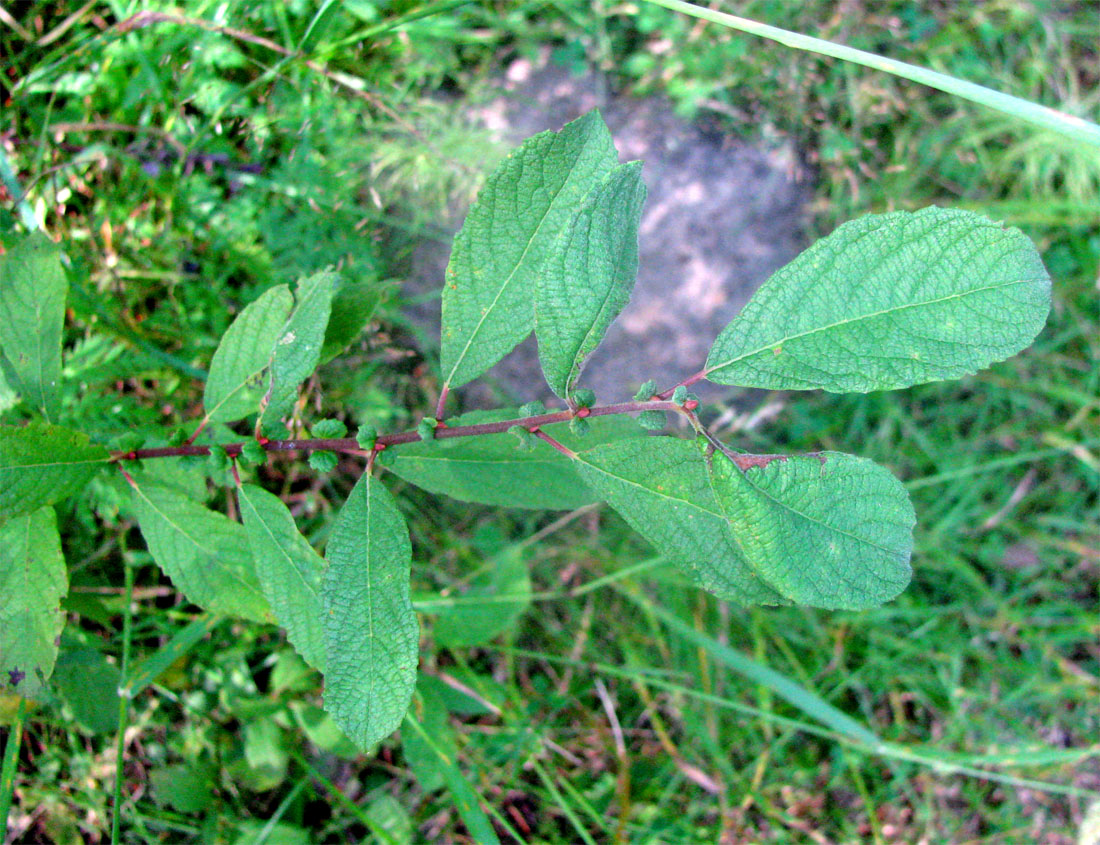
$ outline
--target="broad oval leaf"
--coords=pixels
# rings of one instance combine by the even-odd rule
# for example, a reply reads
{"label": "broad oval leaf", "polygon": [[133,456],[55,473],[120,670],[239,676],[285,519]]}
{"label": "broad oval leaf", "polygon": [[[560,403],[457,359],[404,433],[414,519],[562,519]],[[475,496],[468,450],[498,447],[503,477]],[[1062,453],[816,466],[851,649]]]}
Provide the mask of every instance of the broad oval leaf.
{"label": "broad oval leaf", "polygon": [[[554,510],[569,510],[596,502],[598,498],[579,476],[573,462],[541,440],[528,451],[521,450],[513,434],[504,433],[480,436],[417,442],[388,448],[379,454],[378,463],[405,480],[427,491],[465,501],[494,506]],[[590,417],[590,431],[584,436],[573,435],[565,423],[544,426],[547,433],[569,448],[576,450],[628,437],[638,437],[645,434],[634,422],[624,417]],[[449,426],[479,424],[517,418],[517,410],[473,412],[447,420]]]}
{"label": "broad oval leaf", "polygon": [[719,383],[774,389],[822,389],[835,392],[895,389],[930,381],[962,377],[1011,356],[1028,346],[1044,325],[1049,309],[1051,281],[1032,242],[1023,234],[972,212],[931,207],[914,213],[901,211],[863,217],[838,227],[768,279],[741,312],[718,337],[706,362],[706,378]]}
{"label": "broad oval leaf", "polygon": [[233,422],[259,410],[260,402],[267,390],[267,381],[263,376],[272,362],[275,348],[293,306],[293,298],[287,285],[280,285],[270,289],[243,309],[224,334],[213,357],[204,391],[204,406],[208,422]]}
{"label": "broad oval leaf", "polygon": [[905,488],[889,471],[870,460],[836,452],[794,456],[727,455],[716,451],[708,460],[714,493],[729,521],[730,531],[752,567],[783,595],[798,604],[831,609],[862,609],[878,606],[900,594],[911,578],[910,558],[913,542],[914,512]]}
{"label": "broad oval leaf", "polygon": [[322,619],[323,613],[320,595],[324,561],[297,529],[291,513],[278,497],[255,485],[245,484],[238,487],[238,499],[242,518],[259,582],[278,623],[286,629],[289,640],[306,661],[324,673],[325,659]]}
{"label": "broad oval leaf", "polygon": [[271,610],[263,594],[249,549],[245,529],[222,514],[203,507],[175,489],[155,483],[147,483],[139,478],[133,489],[133,499],[139,525],[149,550],[155,561],[187,599],[211,612],[263,622],[272,622]]}
{"label": "broad oval leaf", "polygon": [[565,126],[559,133],[543,132],[528,139],[493,172],[467,216],[461,231],[456,236],[447,270],[442,297],[441,363],[444,386],[458,387],[474,379],[511,351],[533,329],[536,282],[553,242],[585,196],[618,160],[609,132],[598,112],[593,111]]}
{"label": "broad oval leaf", "polygon": [[38,697],[53,671],[58,651],[58,641],[66,619],[59,603],[68,590],[67,576],[54,510],[48,506],[0,523],[0,689],[33,698]]}
{"label": "broad oval leaf", "polygon": [[784,604],[788,602],[753,571],[735,545],[724,514],[711,489],[704,457],[694,442],[674,437],[647,437],[607,444],[578,454],[576,460],[582,478],[642,536],[707,591],[742,604]]}
{"label": "broad oval leaf", "polygon": [[329,320],[337,276],[332,271],[322,271],[299,281],[296,291],[296,304],[274,347],[274,355],[270,370],[270,386],[261,418],[262,425],[267,426],[290,414],[297,399],[299,385],[313,373],[319,362]]}
{"label": "broad oval leaf", "polygon": [[0,426],[0,520],[32,512],[44,505],[54,503],[80,490],[109,461],[110,453],[106,448],[91,443],[85,434],[45,423],[33,422],[23,427]]}
{"label": "broad oval leaf", "polygon": [[327,569],[324,574],[322,592],[326,657],[324,705],[351,741],[366,751],[396,730],[407,710],[415,683],[418,660],[419,627],[410,600],[411,545],[406,524],[391,495],[379,481],[365,474],[356,484],[337,519],[326,550]]}
{"label": "broad oval leaf", "polygon": [[599,345],[608,327],[630,299],[638,269],[638,226],[647,191],[641,177],[642,162],[632,162],[615,167],[590,193],[554,243],[537,286],[535,315],[540,363],[549,386],[561,399],[567,399],[588,357]]}
{"label": "broad oval leaf", "polygon": [[42,411],[47,420],[56,418],[59,408],[59,388],[61,375],[64,316],[68,285],[61,262],[61,249],[39,231],[28,236],[0,258],[0,347],[11,369],[11,386],[20,392],[24,401]]}

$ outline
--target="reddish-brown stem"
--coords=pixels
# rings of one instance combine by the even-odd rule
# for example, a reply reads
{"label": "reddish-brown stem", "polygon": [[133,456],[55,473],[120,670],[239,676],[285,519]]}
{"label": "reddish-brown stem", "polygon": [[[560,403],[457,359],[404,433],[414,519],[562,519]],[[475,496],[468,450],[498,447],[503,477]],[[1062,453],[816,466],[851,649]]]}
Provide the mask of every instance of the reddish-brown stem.
{"label": "reddish-brown stem", "polygon": [[185,445],[189,445],[193,443],[198,436],[204,429],[209,421],[209,417],[204,417],[196,429],[185,442]]}
{"label": "reddish-brown stem", "polygon": [[441,390],[435,409],[435,420],[442,421],[444,417],[445,405],[449,392],[449,385],[444,384]]}
{"label": "reddish-brown stem", "polygon": [[[438,426],[434,432],[434,439],[444,439],[502,433],[517,425],[532,430],[548,424],[570,421],[576,414],[570,410],[562,410],[498,422],[461,426]],[[258,440],[264,449],[270,452],[282,452],[328,450],[344,453],[364,453],[354,438],[336,439],[320,439]],[[185,456],[204,456],[209,454],[209,446],[192,444],[173,447],[162,447],[112,452],[112,461],[120,461]],[[589,408],[589,417],[633,413],[652,410],[680,412],[682,408],[674,403],[660,400],[626,402]],[[378,436],[376,449],[420,441],[421,437],[415,430]],[[244,443],[231,443],[223,446],[228,456],[234,458],[240,455]]]}
{"label": "reddish-brown stem", "polygon": [[536,428],[531,430],[534,435],[568,458],[573,459],[577,457],[576,453],[547,434],[539,428]]}
{"label": "reddish-brown stem", "polygon": [[681,386],[688,387],[702,380],[706,377],[707,371],[704,367],[704,369],[686,378],[672,387],[656,395],[658,399],[667,400],[672,396],[677,388]]}

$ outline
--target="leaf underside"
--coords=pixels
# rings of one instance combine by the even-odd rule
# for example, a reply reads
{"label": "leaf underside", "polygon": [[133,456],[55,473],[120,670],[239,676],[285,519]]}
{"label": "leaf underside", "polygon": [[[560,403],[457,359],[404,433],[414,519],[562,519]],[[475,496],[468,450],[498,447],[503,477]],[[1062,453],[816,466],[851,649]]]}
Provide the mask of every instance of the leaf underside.
{"label": "leaf underside", "polygon": [[731,534],[753,569],[784,596],[797,604],[833,609],[861,609],[879,606],[899,594],[909,582],[914,512],[905,488],[889,471],[870,460],[836,452],[794,456],[726,455],[717,451],[707,459],[715,497],[728,518]]}
{"label": "leaf underside", "polygon": [[32,512],[44,505],[54,503],[82,489],[107,462],[111,454],[106,448],[92,444],[84,433],[40,422],[33,422],[23,427],[0,426],[0,520]]}
{"label": "leaf underside", "polygon": [[8,366],[11,386],[21,392],[24,401],[41,411],[47,420],[56,419],[60,407],[59,390],[61,375],[64,316],[68,285],[61,262],[61,249],[38,231],[27,237],[0,258],[0,348]]}
{"label": "leaf underside", "polygon": [[280,285],[270,289],[243,309],[224,334],[213,357],[204,391],[204,406],[209,422],[234,422],[256,411],[269,385],[264,377],[271,363],[276,344],[293,306],[293,298],[287,285]]}
{"label": "leaf underside", "polygon": [[0,690],[32,698],[38,697],[53,671],[58,652],[58,641],[66,619],[59,602],[68,590],[67,575],[54,510],[50,507],[42,507],[32,513],[21,515],[0,523]]}
{"label": "leaf underside", "polygon": [[142,534],[155,561],[187,599],[211,612],[262,622],[272,622],[271,611],[260,585],[249,549],[245,529],[222,514],[207,509],[176,489],[156,483],[148,483],[139,477],[133,492],[133,500]]}
{"label": "leaf underside", "polygon": [[[580,477],[573,462],[540,440],[528,451],[520,450],[513,434],[502,433],[466,438],[441,439],[404,445],[380,453],[378,463],[403,479],[432,493],[446,495],[459,500],[494,506],[554,510],[569,510],[596,502],[598,498]],[[545,431],[568,448],[576,450],[627,437],[639,437],[645,433],[633,422],[625,417],[592,418],[589,432],[584,437],[573,434],[565,423],[544,426]],[[447,420],[450,426],[479,424],[517,418],[518,410],[476,411]]]}
{"label": "leaf underside", "polygon": [[725,516],[712,492],[703,455],[694,442],[673,437],[646,437],[607,444],[578,454],[577,463],[581,477],[660,553],[679,566],[695,583],[717,596],[744,604],[784,604],[788,602],[754,572],[735,545]]}
{"label": "leaf underside", "polygon": [[260,585],[278,623],[286,629],[289,640],[306,661],[315,668],[324,673],[325,661],[322,623],[323,611],[320,595],[324,561],[300,533],[289,510],[278,497],[255,485],[244,484],[237,490],[241,515]]}
{"label": "leaf underside", "polygon": [[552,244],[581,201],[605,173],[617,164],[617,155],[609,133],[598,112],[592,112],[565,126],[559,133],[545,132],[531,137],[505,159],[488,180],[455,239],[442,293],[441,363],[444,386],[459,387],[482,374],[523,340],[533,328],[536,283]]}
{"label": "leaf underside", "polygon": [[366,474],[360,478],[338,516],[326,550],[327,567],[323,579],[322,595],[327,670],[325,674],[325,707],[350,740],[365,751],[395,731],[407,710],[415,683],[418,660],[419,627],[411,604],[409,590],[411,550],[407,527],[391,495],[380,482]]}
{"label": "leaf underside", "polygon": [[773,389],[821,389],[834,392],[858,392],[902,388],[925,382],[962,377],[1019,352],[1030,344],[1045,323],[1050,301],[1050,279],[1033,244],[1024,234],[971,212],[930,207],[914,213],[903,211],[867,216],[844,224],[774,274],[714,342],[706,365],[707,378],[718,383]]}

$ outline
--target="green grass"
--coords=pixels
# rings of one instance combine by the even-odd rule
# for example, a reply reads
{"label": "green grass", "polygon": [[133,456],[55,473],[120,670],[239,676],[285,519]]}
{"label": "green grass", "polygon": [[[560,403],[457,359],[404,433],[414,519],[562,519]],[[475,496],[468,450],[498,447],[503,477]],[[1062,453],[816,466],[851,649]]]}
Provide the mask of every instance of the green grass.
{"label": "green grass", "polygon": [[[563,60],[599,62],[634,91],[667,93],[684,113],[712,112],[746,137],[790,136],[806,147],[819,175],[813,230],[873,209],[959,204],[1020,226],[1039,244],[1055,282],[1052,318],[1032,350],[964,382],[853,397],[782,394],[736,398],[708,412],[724,437],[754,451],[833,449],[871,456],[907,482],[918,514],[913,585],[891,605],[864,614],[727,607],[687,585],[612,513],[595,507],[571,516],[485,509],[431,497],[391,478],[414,538],[414,586],[426,634],[417,720],[456,748],[458,782],[387,742],[375,758],[356,754],[321,714],[319,681],[274,629],[209,618],[184,605],[151,563],[117,480],[104,477],[60,513],[73,585],[64,649],[100,655],[95,677],[125,668],[125,733],[118,734],[119,701],[103,692],[112,719],[99,724],[72,690],[26,713],[10,821],[26,841],[107,841],[117,817],[120,842],[472,841],[452,795],[472,791],[504,841],[547,842],[1067,842],[1097,789],[1097,605],[1100,576],[1100,321],[1094,284],[1100,270],[1100,178],[1095,155],[910,83],[715,30],[646,3],[634,17],[610,6],[561,3],[393,3],[389,7],[259,3],[231,13],[225,25],[307,53],[368,91],[370,99],[280,52],[222,33],[166,24],[118,37],[86,13],[45,46],[0,25],[0,48],[25,86],[1,118],[16,143],[5,154],[27,203],[0,208],[0,243],[26,211],[63,237],[74,268],[69,366],[88,386],[73,414],[96,437],[194,424],[200,372],[233,313],[271,284],[335,259],[358,281],[400,278],[416,239],[440,235],[435,223],[450,197],[468,196],[497,154],[436,93],[475,91],[494,62],[550,44]],[[736,5],[741,15],[895,57],[1098,120],[1095,32],[1088,9],[990,2],[965,9],[935,4],[868,4],[839,19],[834,4],[755,1]],[[322,373],[326,408],[388,428],[404,427],[435,399],[432,365],[411,354],[393,296],[371,335]],[[530,569],[534,601],[508,632],[479,648],[442,648],[431,637],[441,591],[460,603],[464,586],[494,555],[511,548]],[[321,477],[283,458],[267,467],[265,486],[284,495],[309,538],[320,546],[358,467]],[[41,39],[76,8],[35,1],[18,21]],[[132,11],[118,1],[93,8],[108,25]],[[218,4],[185,3],[187,17],[214,19]],[[116,748],[123,748],[120,815],[114,814]],[[134,574],[133,617],[126,626],[125,572]],[[13,724],[19,703],[0,697],[0,720]],[[192,44],[201,48],[191,63],[175,58]],[[208,484],[195,467],[180,482]],[[207,158],[175,158],[175,145]]]}

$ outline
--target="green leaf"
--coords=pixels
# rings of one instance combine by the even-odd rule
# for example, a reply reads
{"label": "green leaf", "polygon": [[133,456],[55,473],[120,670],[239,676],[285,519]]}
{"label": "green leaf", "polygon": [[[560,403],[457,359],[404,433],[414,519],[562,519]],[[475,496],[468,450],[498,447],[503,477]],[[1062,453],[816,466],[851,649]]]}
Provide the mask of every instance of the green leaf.
{"label": "green leaf", "polygon": [[0,525],[0,689],[36,699],[53,671],[58,651],[58,642],[65,620],[59,602],[68,590],[67,576],[54,510],[48,506],[28,514],[15,517]]}
{"label": "green leaf", "polygon": [[533,329],[536,283],[551,246],[584,197],[617,162],[617,154],[607,128],[598,112],[593,111],[565,126],[559,133],[543,132],[528,139],[502,163],[489,178],[454,241],[442,296],[441,362],[444,385],[456,387],[475,379],[510,351]]}
{"label": "green leaf", "polygon": [[909,582],[914,512],[905,488],[889,471],[870,460],[836,452],[797,456],[726,455],[717,451],[709,459],[711,481],[717,500],[728,517],[731,532],[753,569],[783,595],[798,604],[834,609],[861,609],[878,606],[898,595]]}
{"label": "green leaf", "polygon": [[[405,480],[433,493],[445,495],[464,501],[496,506],[554,510],[569,510],[594,502],[598,498],[581,479],[570,460],[539,439],[529,450],[520,449],[513,434],[503,433],[405,444],[388,448],[379,454],[378,463]],[[569,448],[578,449],[627,437],[640,437],[643,433],[629,418],[608,416],[591,419],[593,430],[583,439],[572,433],[565,422],[544,426],[546,432]],[[450,427],[501,421],[519,417],[515,410],[474,412],[447,420]]]}
{"label": "green leaf", "polygon": [[264,597],[250,552],[244,527],[221,514],[204,507],[174,489],[139,479],[132,493],[139,524],[149,550],[156,562],[188,600],[211,612],[263,622],[272,622],[271,610]]}
{"label": "green leaf", "polygon": [[356,340],[373,316],[387,289],[378,282],[363,282],[343,285],[332,298],[330,318],[326,329],[319,363],[323,364],[338,356]]}
{"label": "green leaf", "polygon": [[680,567],[694,582],[715,595],[744,604],[786,604],[784,598],[758,577],[741,555],[729,531],[727,520],[712,492],[703,455],[693,441],[670,437],[648,437],[607,444],[578,454],[576,461],[582,478],[661,554]]}
{"label": "green leaf", "polygon": [[407,526],[391,495],[380,482],[366,474],[355,485],[334,526],[325,554],[328,566],[323,579],[322,596],[327,669],[325,676],[324,705],[349,738],[360,748],[367,751],[395,730],[400,724],[410,701],[416,678],[419,630],[409,593],[411,550]]}
{"label": "green leaf", "polygon": [[290,414],[297,398],[299,385],[312,374],[318,365],[329,319],[337,275],[330,271],[322,271],[299,281],[296,291],[296,305],[275,346],[274,358],[271,369],[271,385],[261,419],[262,424],[269,425]]}
{"label": "green leaf", "polygon": [[81,647],[62,652],[56,664],[51,684],[72,711],[74,719],[84,728],[94,734],[106,735],[116,733],[118,724],[119,692],[121,677],[118,667],[108,662],[104,654],[95,648]]}
{"label": "green leaf", "polygon": [[88,437],[82,433],[40,422],[33,422],[23,427],[0,426],[0,520],[28,513],[40,507],[60,500],[82,489],[87,483],[109,460],[110,454],[106,448],[90,443]]}
{"label": "green leaf", "polygon": [[243,309],[224,334],[213,357],[205,386],[204,405],[208,420],[214,422],[232,422],[259,410],[259,404],[267,389],[264,373],[271,364],[275,348],[293,305],[293,298],[287,285],[280,285],[270,289]]}
{"label": "green leaf", "polygon": [[0,258],[0,346],[10,365],[14,388],[20,391],[25,402],[41,410],[47,420],[56,418],[59,410],[59,388],[61,374],[64,316],[68,285],[61,262],[61,250],[40,231],[30,235]]}
{"label": "green leaf", "polygon": [[511,627],[530,604],[531,586],[527,565],[520,551],[513,547],[502,552],[486,562],[488,569],[471,578],[466,589],[455,593],[455,604],[449,607],[441,607],[433,628],[434,638],[440,645],[451,648],[480,645],[488,642]]}
{"label": "green leaf", "polygon": [[261,587],[279,624],[286,629],[289,640],[308,663],[324,673],[325,664],[322,604],[320,594],[324,562],[298,530],[288,509],[278,497],[254,485],[244,484],[238,490],[238,499],[249,546]]}
{"label": "green leaf", "polygon": [[736,319],[717,338],[706,364],[707,378],[718,383],[776,389],[822,389],[835,392],[895,389],[930,381],[962,377],[1026,348],[1044,325],[1050,307],[1050,279],[1032,242],[1017,229],[1008,229],[973,212],[929,207],[915,213],[901,211],[863,217],[842,225],[778,271],[761,287]]}
{"label": "green leaf", "polygon": [[540,362],[549,387],[562,399],[568,398],[588,356],[597,348],[609,326],[629,300],[636,279],[638,264],[638,224],[647,191],[641,177],[642,162],[632,162],[616,167],[591,191],[553,245],[537,286],[535,315]]}

